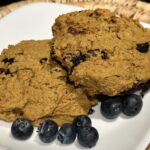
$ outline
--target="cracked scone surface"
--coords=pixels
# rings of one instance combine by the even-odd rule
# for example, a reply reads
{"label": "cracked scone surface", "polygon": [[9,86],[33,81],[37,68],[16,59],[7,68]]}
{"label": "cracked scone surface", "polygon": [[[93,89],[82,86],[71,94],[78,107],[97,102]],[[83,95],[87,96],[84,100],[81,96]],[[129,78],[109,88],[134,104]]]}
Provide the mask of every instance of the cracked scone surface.
{"label": "cracked scone surface", "polygon": [[71,13],[63,15],[58,17],[53,27],[54,41],[52,57],[61,63],[61,65],[70,73],[69,77],[71,81],[73,81],[76,86],[82,87],[87,94],[91,96],[95,95],[100,94],[111,96],[119,95],[120,94],[131,89],[139,84],[147,82],[150,78],[150,29],[145,29],[135,20],[131,20],[127,18],[123,17],[117,17],[112,13],[107,10],[102,10],[98,9],[96,10],[89,10]]}
{"label": "cracked scone surface", "polygon": [[60,66],[50,59],[50,46],[52,41],[48,40],[44,40],[42,41],[23,41],[16,45],[12,45],[7,48],[9,49],[4,49],[0,57],[0,119],[7,121],[12,121],[19,117],[23,117],[28,119],[32,121],[36,125],[47,118],[53,119],[60,125],[64,123],[71,122],[75,116],[82,114],[87,114],[92,104],[83,93],[81,89],[76,89],[66,83],[66,73]]}

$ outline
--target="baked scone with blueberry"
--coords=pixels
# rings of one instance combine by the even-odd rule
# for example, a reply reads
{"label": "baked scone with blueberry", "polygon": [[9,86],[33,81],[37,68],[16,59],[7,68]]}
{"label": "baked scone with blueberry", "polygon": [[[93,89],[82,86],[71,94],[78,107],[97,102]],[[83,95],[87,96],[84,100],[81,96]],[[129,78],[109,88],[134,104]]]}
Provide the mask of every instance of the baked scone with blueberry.
{"label": "baked scone with blueberry", "polygon": [[77,116],[83,114],[87,114],[89,110],[93,104],[85,95],[80,88],[75,88],[71,85],[66,82],[66,72],[56,63],[50,58],[50,46],[52,41],[48,40],[38,41],[23,41],[16,45],[12,45],[7,48],[9,49],[4,49],[0,57],[0,119],[7,121],[13,121],[17,118],[26,118],[32,121],[35,125],[44,119],[49,118],[55,120],[59,125],[70,122]]}
{"label": "baked scone with blueberry", "polygon": [[82,87],[86,93],[90,96],[97,95],[97,94],[111,96],[119,95],[141,85],[144,85],[150,78],[150,30],[144,28],[139,24],[137,20],[133,20],[123,17],[117,17],[112,13],[107,10],[102,10],[98,9],[96,10],[88,10],[70,13],[58,17],[53,27],[54,41],[53,48],[52,57],[60,63],[68,72],[70,81],[74,82],[77,87]]}

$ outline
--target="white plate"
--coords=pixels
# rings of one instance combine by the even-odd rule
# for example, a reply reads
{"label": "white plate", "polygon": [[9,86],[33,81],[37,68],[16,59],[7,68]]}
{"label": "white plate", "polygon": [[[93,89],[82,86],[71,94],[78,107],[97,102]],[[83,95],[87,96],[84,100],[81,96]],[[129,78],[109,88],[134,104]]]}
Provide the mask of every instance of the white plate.
{"label": "white plate", "polygon": [[[1,50],[6,47],[10,44],[14,44],[22,40],[33,39],[44,39],[52,37],[51,28],[52,24],[54,23],[54,19],[60,14],[76,10],[81,10],[81,8],[77,7],[70,6],[58,4],[48,3],[39,3],[37,4],[32,4],[21,8],[8,15],[4,18],[0,20],[0,48]],[[122,115],[116,120],[111,121],[103,118],[99,111],[99,106],[96,107],[96,113],[93,114],[92,117],[93,126],[97,128],[99,132],[100,136],[99,142],[97,143],[96,147],[92,148],[94,150],[144,150],[150,141],[150,93],[145,95],[143,100],[144,104],[143,108],[141,112],[138,116],[131,118],[127,118]],[[44,144],[40,142],[37,135],[36,130],[33,135],[30,139],[26,141],[22,141],[16,140],[11,136],[10,131],[11,124],[6,122],[0,121],[0,145],[1,145],[0,149],[5,150],[26,150],[30,149],[35,150],[67,150],[73,150],[84,149],[79,146],[76,141],[73,145],[66,146],[59,144],[57,140],[50,144]],[[150,25],[144,24],[146,27],[150,27]]]}

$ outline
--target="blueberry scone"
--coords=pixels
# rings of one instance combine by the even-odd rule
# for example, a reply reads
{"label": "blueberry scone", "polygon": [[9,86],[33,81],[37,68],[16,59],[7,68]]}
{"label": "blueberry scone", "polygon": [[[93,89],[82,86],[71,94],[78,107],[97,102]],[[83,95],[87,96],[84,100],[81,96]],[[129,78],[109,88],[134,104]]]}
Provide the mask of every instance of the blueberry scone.
{"label": "blueberry scone", "polygon": [[50,46],[52,41],[48,40],[44,40],[42,41],[23,41],[18,44],[14,46],[9,46],[8,49],[4,49],[0,57],[0,119],[7,121],[13,121],[17,118],[23,117],[28,119],[32,121],[35,125],[44,119],[49,118],[54,120],[60,125],[64,123],[71,122],[74,118],[76,116],[83,114],[87,114],[93,103],[89,100],[80,88],[75,88],[66,82],[66,72],[57,64],[50,58]]}
{"label": "blueberry scone", "polygon": [[150,78],[150,30],[144,28],[139,24],[137,20],[132,20],[124,17],[120,17],[116,16],[112,13],[107,10],[102,10],[98,9],[96,10],[88,10],[70,13],[58,17],[54,25],[53,24],[54,43],[52,49],[52,57],[64,67],[68,72],[69,77],[70,81],[74,83],[76,87],[81,87],[89,96],[98,95],[103,95],[112,96],[119,95],[141,85],[144,85]]}

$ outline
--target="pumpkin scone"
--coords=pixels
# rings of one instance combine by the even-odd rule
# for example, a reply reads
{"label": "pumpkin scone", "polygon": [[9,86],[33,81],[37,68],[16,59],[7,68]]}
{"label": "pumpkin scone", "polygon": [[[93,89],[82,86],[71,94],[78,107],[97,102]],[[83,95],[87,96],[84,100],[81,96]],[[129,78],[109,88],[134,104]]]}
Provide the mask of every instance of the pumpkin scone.
{"label": "pumpkin scone", "polygon": [[[55,118],[55,121],[60,124],[69,122],[73,120],[75,116],[82,114],[87,114],[93,103],[83,94],[82,90],[78,88],[76,89],[70,85],[66,81],[66,72],[55,62],[50,58],[50,46],[52,41],[48,40],[38,41],[29,40],[31,41],[23,41],[18,44],[13,46],[9,46],[8,49],[3,50],[2,54],[0,56],[0,115],[0,119],[7,121],[13,121],[17,118],[23,117],[28,119],[34,122],[41,122],[38,120],[46,119],[49,115],[51,118]],[[70,118],[69,120],[67,119],[62,120],[61,116]]]}
{"label": "pumpkin scone", "polygon": [[112,13],[107,10],[102,10],[98,9],[96,10],[88,10],[70,13],[58,17],[53,27],[54,41],[53,48],[52,57],[60,63],[69,73],[69,79],[74,83],[76,87],[80,87],[90,96],[99,95],[103,95],[112,96],[119,95],[134,88],[141,84],[144,85],[150,78],[150,30],[144,28],[139,24],[137,20],[133,20],[123,17],[117,17]]}

